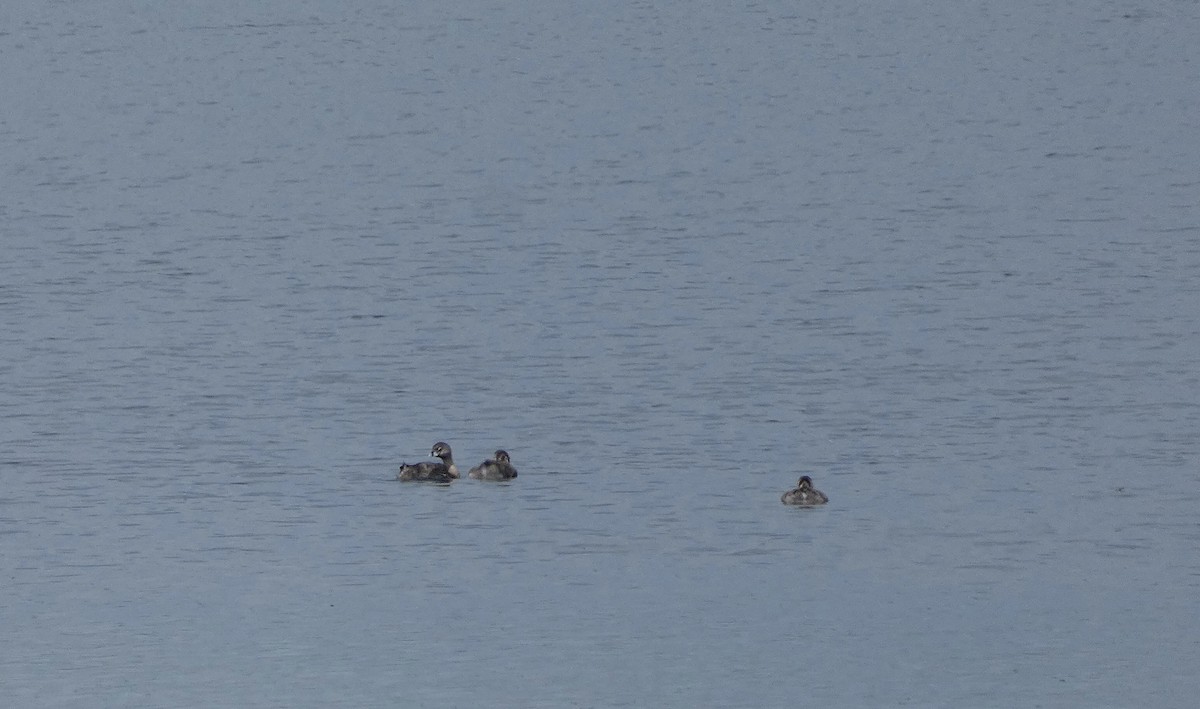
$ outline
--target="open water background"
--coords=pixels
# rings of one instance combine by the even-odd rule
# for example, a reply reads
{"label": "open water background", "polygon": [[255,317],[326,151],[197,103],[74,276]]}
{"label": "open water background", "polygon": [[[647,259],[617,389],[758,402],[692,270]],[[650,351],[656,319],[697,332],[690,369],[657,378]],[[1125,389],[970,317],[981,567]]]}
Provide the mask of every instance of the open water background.
{"label": "open water background", "polygon": [[[864,3],[836,2],[391,3],[363,1],[169,4],[103,0],[7,3],[0,12],[0,588],[0,702],[9,707],[207,706],[780,707],[1193,707],[1200,690],[1200,472],[1197,467],[1200,384],[1200,6],[1195,2]],[[503,446],[522,472],[513,484],[399,485],[393,474],[444,438],[466,468]],[[832,500],[822,509],[785,509],[778,497],[806,472]]]}

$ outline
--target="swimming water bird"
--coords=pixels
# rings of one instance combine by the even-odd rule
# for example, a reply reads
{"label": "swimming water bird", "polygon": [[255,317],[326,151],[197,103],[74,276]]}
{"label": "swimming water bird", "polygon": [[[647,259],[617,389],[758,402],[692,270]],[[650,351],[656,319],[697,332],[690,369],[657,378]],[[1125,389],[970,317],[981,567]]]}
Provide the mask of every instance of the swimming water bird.
{"label": "swimming water bird", "polygon": [[468,476],[473,479],[496,481],[512,479],[518,477],[518,472],[511,462],[509,454],[503,450],[497,450],[494,454],[494,458],[486,460],[479,465],[470,469]]}
{"label": "swimming water bird", "polygon": [[781,500],[783,504],[806,506],[813,506],[828,503],[828,497],[823,493],[817,490],[813,486],[812,480],[808,475],[800,477],[797,488],[788,491],[783,494]]}
{"label": "swimming water bird", "polygon": [[438,442],[432,448],[431,455],[440,459],[442,463],[424,462],[410,465],[402,463],[397,476],[400,481],[423,481],[443,483],[451,482],[459,477],[459,473],[453,461],[450,446],[444,442]]}

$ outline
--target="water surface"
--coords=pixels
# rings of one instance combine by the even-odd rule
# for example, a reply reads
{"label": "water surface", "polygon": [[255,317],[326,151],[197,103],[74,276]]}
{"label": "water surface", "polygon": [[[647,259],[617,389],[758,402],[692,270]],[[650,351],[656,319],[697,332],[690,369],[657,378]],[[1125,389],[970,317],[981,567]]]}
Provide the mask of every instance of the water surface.
{"label": "water surface", "polygon": [[[1189,707],[1199,688],[1197,469],[1200,233],[1195,5],[1021,4],[997,8],[946,2],[885,11],[864,3],[619,3],[583,8],[500,4],[268,3],[166,8],[115,2],[30,4],[0,11],[6,92],[0,274],[0,623],[0,694],[9,706],[790,706]],[[393,478],[400,461],[424,460],[434,440],[448,440],[466,468],[503,446],[522,472],[511,484],[400,485]],[[778,496],[806,472],[832,500],[821,509],[785,509]]]}

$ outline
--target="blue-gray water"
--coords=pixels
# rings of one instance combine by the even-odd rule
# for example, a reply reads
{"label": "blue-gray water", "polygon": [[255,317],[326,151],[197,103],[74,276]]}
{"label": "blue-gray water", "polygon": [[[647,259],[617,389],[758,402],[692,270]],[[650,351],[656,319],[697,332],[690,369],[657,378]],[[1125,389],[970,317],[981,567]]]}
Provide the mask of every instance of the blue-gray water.
{"label": "blue-gray water", "polygon": [[[10,2],[1,11],[0,205],[0,704],[15,707],[202,706],[784,707],[1192,707],[1200,690],[1200,530],[1196,431],[1200,430],[1200,7],[1194,2],[691,3],[296,2]],[[424,460],[437,439],[449,440],[465,468],[503,446],[522,473],[512,484],[403,485],[393,480],[399,462]],[[822,509],[786,509],[778,498],[806,472],[832,500]]]}

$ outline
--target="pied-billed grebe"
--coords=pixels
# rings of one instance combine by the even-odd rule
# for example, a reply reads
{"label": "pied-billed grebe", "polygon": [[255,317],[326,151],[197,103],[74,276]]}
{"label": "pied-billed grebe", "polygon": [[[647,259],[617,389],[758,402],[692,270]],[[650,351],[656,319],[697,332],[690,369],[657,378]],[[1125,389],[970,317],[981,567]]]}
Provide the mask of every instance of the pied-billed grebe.
{"label": "pied-billed grebe", "polygon": [[445,483],[451,482],[460,476],[454,463],[449,445],[443,442],[438,442],[432,448],[431,455],[440,459],[442,463],[423,462],[411,465],[402,463],[397,476],[400,481],[423,481]]}
{"label": "pied-billed grebe", "polygon": [[495,481],[512,479],[518,477],[518,472],[511,462],[509,454],[503,450],[497,450],[494,454],[494,458],[486,460],[481,464],[470,469],[468,478]]}
{"label": "pied-billed grebe", "polygon": [[806,506],[813,506],[828,503],[828,497],[823,493],[817,490],[813,486],[812,480],[808,475],[800,477],[797,488],[785,492],[781,499],[783,504]]}

